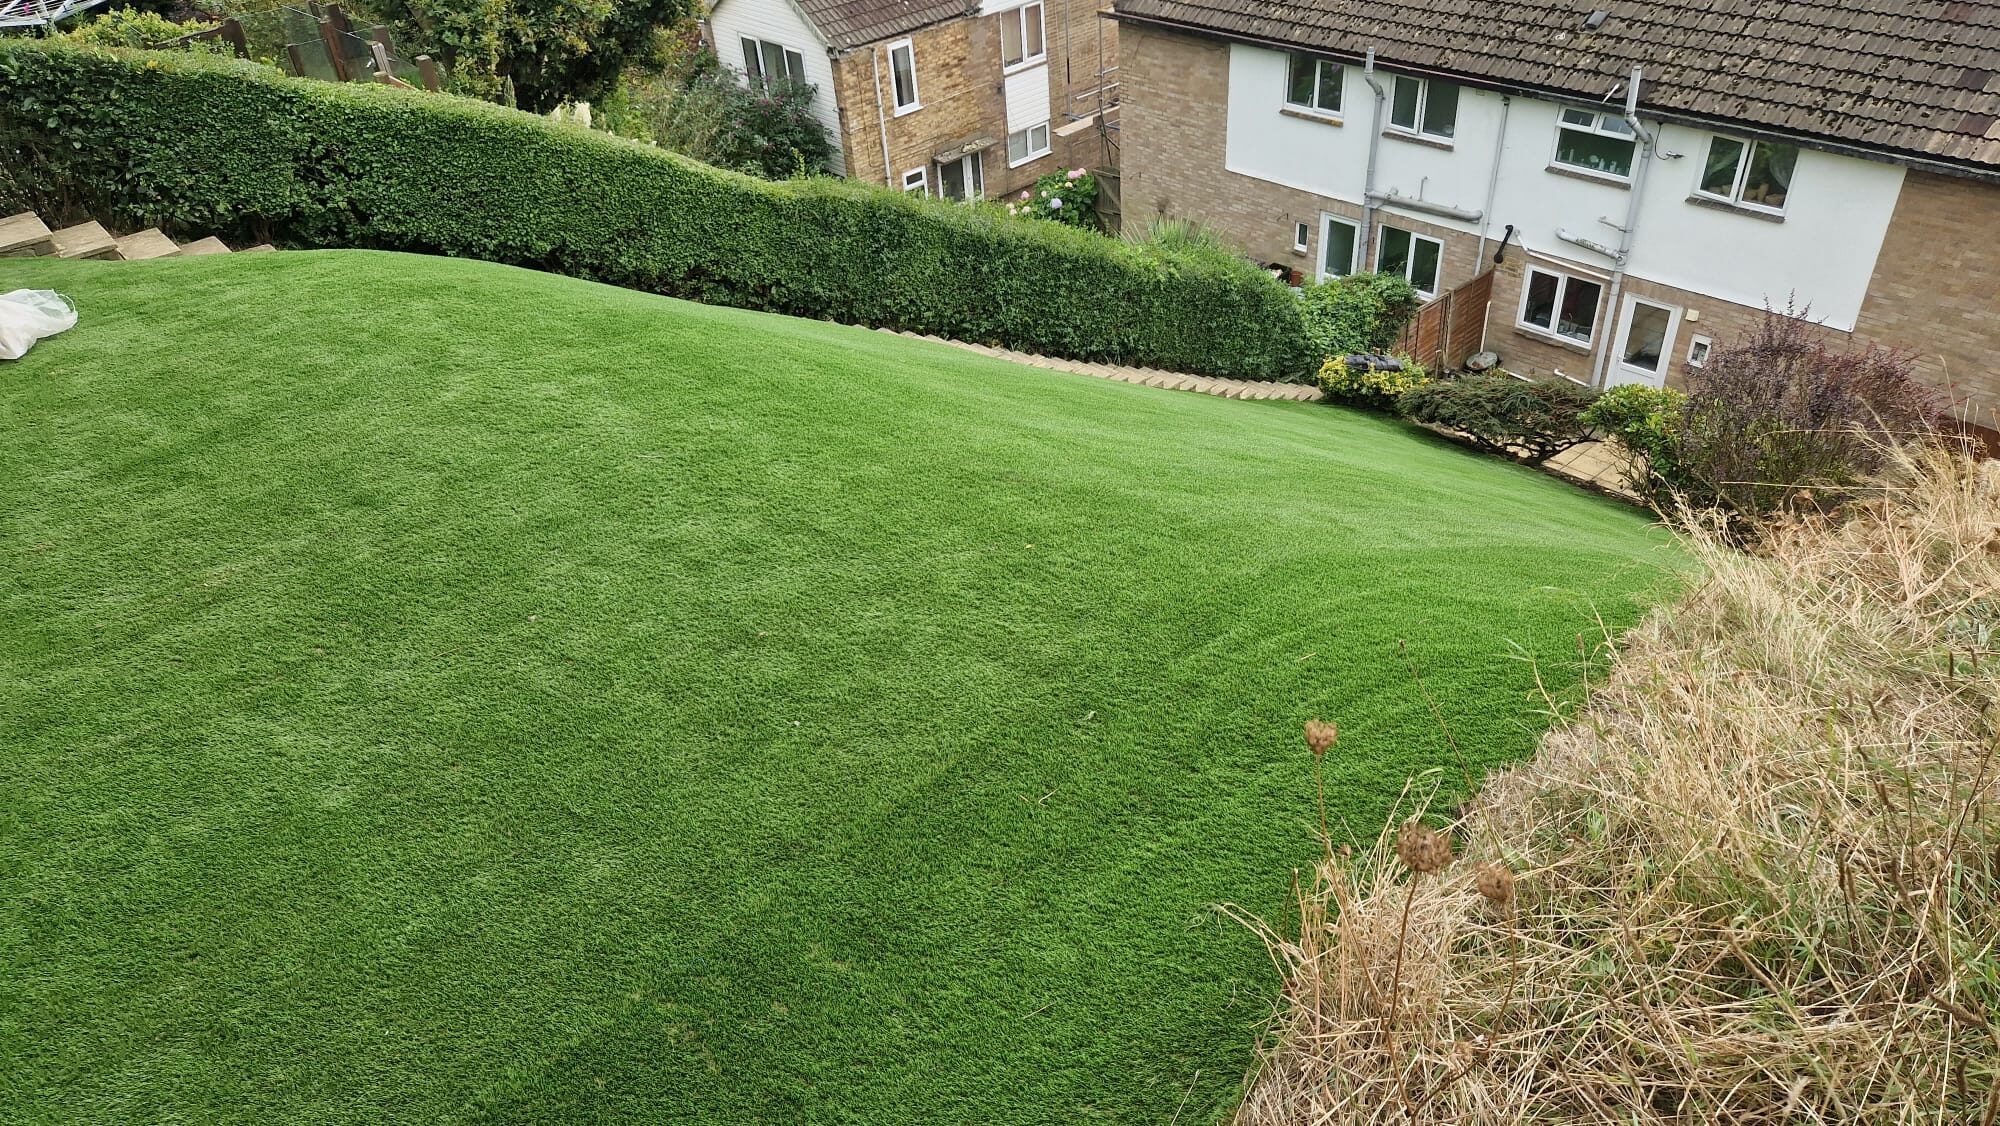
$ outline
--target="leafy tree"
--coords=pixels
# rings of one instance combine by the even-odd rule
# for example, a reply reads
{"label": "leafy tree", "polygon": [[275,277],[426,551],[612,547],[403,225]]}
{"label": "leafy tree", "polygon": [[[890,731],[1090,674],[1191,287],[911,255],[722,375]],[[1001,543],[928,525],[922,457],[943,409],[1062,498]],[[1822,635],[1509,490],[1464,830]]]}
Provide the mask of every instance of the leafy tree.
{"label": "leafy tree", "polygon": [[545,112],[568,100],[596,100],[611,89],[624,68],[658,64],[658,29],[690,15],[690,0],[381,0],[377,7],[396,27],[400,41],[422,44],[443,60],[460,92],[499,99],[510,84],[515,105],[534,112]]}

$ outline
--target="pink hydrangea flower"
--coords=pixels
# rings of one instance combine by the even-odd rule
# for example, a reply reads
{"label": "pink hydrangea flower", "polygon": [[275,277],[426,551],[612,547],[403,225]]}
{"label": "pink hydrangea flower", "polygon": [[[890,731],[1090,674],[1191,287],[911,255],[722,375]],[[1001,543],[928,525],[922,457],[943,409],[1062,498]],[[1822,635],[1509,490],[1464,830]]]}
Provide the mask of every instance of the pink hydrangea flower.
{"label": "pink hydrangea flower", "polygon": [[1023,189],[1018,198],[1023,201],[1026,201],[1030,199],[1030,191],[1027,189]]}
{"label": "pink hydrangea flower", "polygon": [[1085,169],[1079,167],[1071,169],[1066,173],[1066,179],[1073,181],[1078,180],[1086,174]]}

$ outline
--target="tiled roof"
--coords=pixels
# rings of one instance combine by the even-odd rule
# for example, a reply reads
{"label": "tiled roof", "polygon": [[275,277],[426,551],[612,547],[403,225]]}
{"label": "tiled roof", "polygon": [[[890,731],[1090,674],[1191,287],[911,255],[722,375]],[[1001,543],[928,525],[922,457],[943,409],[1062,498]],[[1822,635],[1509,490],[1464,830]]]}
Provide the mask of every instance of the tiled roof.
{"label": "tiled roof", "polygon": [[976,11],[978,0],[798,0],[800,7],[832,47],[843,50],[860,46],[903,34]]}
{"label": "tiled roof", "polygon": [[[1116,13],[1246,39],[1280,43],[1358,57],[1373,45],[1382,64],[1458,74],[1468,81],[1602,99],[1638,65],[1644,67],[1643,107],[1824,139],[1992,172],[2000,170],[2000,0],[1368,0],[1115,0]],[[1594,8],[1609,13],[1597,31],[1585,29]]]}

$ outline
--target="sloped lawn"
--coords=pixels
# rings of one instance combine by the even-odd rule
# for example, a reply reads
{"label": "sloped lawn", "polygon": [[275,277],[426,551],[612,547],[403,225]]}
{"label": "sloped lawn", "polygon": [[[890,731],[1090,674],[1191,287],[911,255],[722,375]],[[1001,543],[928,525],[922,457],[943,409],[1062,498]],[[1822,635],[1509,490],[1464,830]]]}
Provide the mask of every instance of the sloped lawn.
{"label": "sloped lawn", "polygon": [[77,300],[83,323],[0,373],[0,1065],[0,1119],[160,1121],[641,1120],[737,1122],[1208,1122],[1229,1111],[1277,985],[1259,943],[1210,904],[1280,913],[1290,869],[1314,856],[1305,717],[1342,722],[1327,785],[1339,823],[1370,834],[1408,776],[1451,761],[1396,651],[1404,638],[1478,767],[1528,752],[1542,722],[1535,670],[1559,692],[1577,682],[1578,637],[1631,622],[1672,556],[1639,514],[1373,419],[1317,405],[1233,402],[1044,372],[862,330],[699,306],[490,265],[352,251],[113,264],[0,261],[0,287],[57,287]]}

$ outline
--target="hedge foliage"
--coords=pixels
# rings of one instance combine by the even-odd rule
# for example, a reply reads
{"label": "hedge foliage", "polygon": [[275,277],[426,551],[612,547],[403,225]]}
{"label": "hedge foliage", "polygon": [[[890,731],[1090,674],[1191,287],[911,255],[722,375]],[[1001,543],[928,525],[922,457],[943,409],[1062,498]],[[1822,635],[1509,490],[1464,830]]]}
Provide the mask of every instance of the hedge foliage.
{"label": "hedge foliage", "polygon": [[1484,451],[1539,464],[1589,439],[1591,428],[1581,417],[1598,399],[1598,392],[1563,378],[1530,381],[1499,373],[1467,374],[1413,388],[1398,399],[1398,408],[1409,419],[1458,432],[1467,442]]}
{"label": "hedge foliage", "polygon": [[1298,378],[1310,372],[1296,298],[1248,262],[1197,249],[1163,249],[852,182],[821,178],[771,184],[702,165],[647,146],[468,99],[384,88],[291,79],[254,64],[179,53],[126,52],[31,40],[0,40],[0,162],[14,166],[0,192],[54,220],[88,216],[128,227],[158,223],[173,232],[311,247],[375,247],[487,259],[719,304],[930,333],[1080,359],[1110,359],[1235,378]]}

